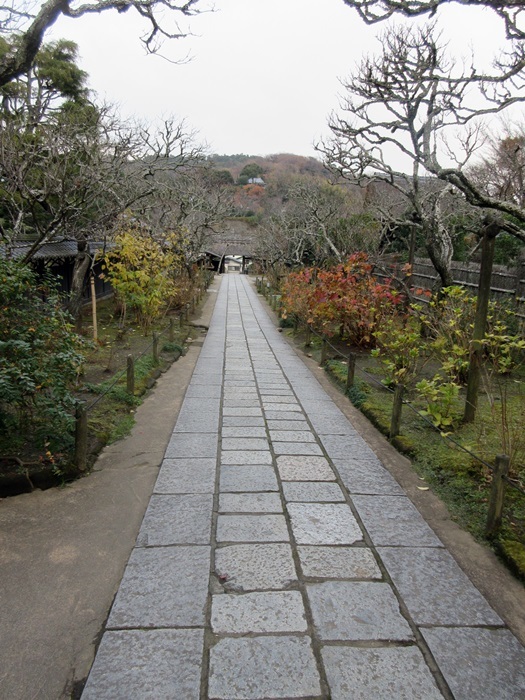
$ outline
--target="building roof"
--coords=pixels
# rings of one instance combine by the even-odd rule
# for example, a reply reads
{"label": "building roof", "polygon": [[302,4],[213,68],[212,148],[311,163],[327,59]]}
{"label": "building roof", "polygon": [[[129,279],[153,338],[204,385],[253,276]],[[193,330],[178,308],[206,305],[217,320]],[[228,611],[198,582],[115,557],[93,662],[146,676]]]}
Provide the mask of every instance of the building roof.
{"label": "building roof", "polygon": [[[77,240],[65,239],[64,240],[54,241],[46,243],[35,252],[32,257],[33,260],[56,259],[75,257],[78,251]],[[10,254],[16,259],[22,259],[31,248],[33,243],[30,242],[22,244],[17,244],[10,249]],[[89,241],[89,251],[93,253],[106,247],[110,248],[113,244],[108,244],[101,241]],[[7,246],[1,244],[0,249],[0,256],[5,257]]]}

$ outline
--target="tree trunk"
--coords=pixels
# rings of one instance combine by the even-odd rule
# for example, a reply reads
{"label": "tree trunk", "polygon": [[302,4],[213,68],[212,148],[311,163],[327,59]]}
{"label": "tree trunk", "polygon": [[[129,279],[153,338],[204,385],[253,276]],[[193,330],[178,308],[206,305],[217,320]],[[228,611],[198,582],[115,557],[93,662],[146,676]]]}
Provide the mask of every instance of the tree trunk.
{"label": "tree trunk", "polygon": [[426,248],[430,259],[440,279],[440,287],[443,288],[453,285],[453,279],[451,269],[451,264],[453,252],[453,245],[450,236],[444,227],[439,226],[439,231],[431,231],[427,237],[426,244]]}
{"label": "tree trunk", "polygon": [[78,241],[78,250],[74,265],[72,277],[71,289],[66,308],[76,321],[79,316],[82,303],[82,295],[86,276],[91,264],[91,257],[89,253],[87,241],[83,240]]}
{"label": "tree trunk", "polygon": [[473,334],[471,343],[465,407],[463,421],[472,422],[475,418],[477,407],[482,362],[483,346],[482,342],[486,332],[488,309],[490,298],[492,273],[495,244],[495,239],[501,228],[499,221],[487,220],[483,229],[482,250],[480,273]]}

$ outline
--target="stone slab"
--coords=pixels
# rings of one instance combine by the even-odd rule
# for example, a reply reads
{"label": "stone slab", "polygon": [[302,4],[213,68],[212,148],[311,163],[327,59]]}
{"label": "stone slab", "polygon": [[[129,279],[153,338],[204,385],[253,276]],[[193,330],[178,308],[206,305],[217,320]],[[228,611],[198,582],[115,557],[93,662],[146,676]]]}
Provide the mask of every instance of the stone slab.
{"label": "stone slab", "polygon": [[203,630],[182,630],[164,629],[162,630],[127,630],[109,631],[104,634],[86,685],[82,694],[83,700],[114,700],[136,698],[147,700],[158,700],[158,698],[183,698],[187,700],[199,700],[203,646]]}
{"label": "stone slab", "polygon": [[223,403],[223,408],[260,408],[260,402],[258,397],[248,398],[239,395],[234,398],[224,398]]}
{"label": "stone slab", "polygon": [[272,456],[270,451],[258,450],[233,450],[231,451],[222,451],[220,458],[221,465],[235,465],[244,466],[256,464],[261,465],[272,465]]}
{"label": "stone slab", "polygon": [[272,396],[293,397],[293,392],[288,388],[281,388],[277,389],[267,388],[261,388],[260,392],[261,396],[266,397]]}
{"label": "stone slab", "polygon": [[421,629],[423,634],[456,700],[511,700],[523,700],[525,696],[525,649],[508,629],[458,628]]}
{"label": "stone slab", "polygon": [[179,544],[209,544],[210,540],[213,504],[213,494],[157,495],[152,495],[137,538],[137,546],[141,547],[152,546],[163,546]]}
{"label": "stone slab", "polygon": [[256,450],[269,450],[269,442],[265,437],[259,438],[249,438],[243,437],[231,438],[223,437],[221,446],[223,450],[229,451],[231,450],[235,451]]}
{"label": "stone slab", "polygon": [[231,545],[219,548],[215,551],[215,571],[225,589],[238,592],[262,589],[284,589],[297,580],[290,544],[272,543],[270,544],[247,544]]}
{"label": "stone slab", "polygon": [[270,491],[278,491],[278,484],[274,469],[270,466],[264,465],[252,465],[248,468],[244,466],[227,465],[223,465],[220,470],[220,492],[247,492]]}
{"label": "stone slab", "polygon": [[345,501],[345,497],[339,485],[334,482],[312,481],[308,482],[283,482],[283,492],[286,501],[293,502],[340,502]]}
{"label": "stone slab", "polygon": [[283,515],[274,514],[268,515],[225,515],[219,514],[217,524],[217,542],[285,542],[289,541],[289,537],[285,519]]}
{"label": "stone slab", "polygon": [[449,553],[441,548],[386,548],[378,548],[378,552],[411,614],[417,624],[444,625],[501,625],[502,621],[462,571]]}
{"label": "stone slab", "polygon": [[174,433],[193,433],[200,434],[213,433],[217,435],[219,423],[219,409],[212,409],[199,411],[195,410],[189,411],[185,411],[181,409],[174,429]]}
{"label": "stone slab", "polygon": [[363,547],[299,546],[298,551],[302,569],[304,576],[314,578],[339,579],[382,579],[382,574],[371,550]]}
{"label": "stone slab", "polygon": [[305,414],[301,411],[293,412],[295,411],[281,411],[281,412],[270,409],[264,409],[265,416],[268,421],[278,420],[295,421],[293,420],[301,421],[305,421]]}
{"label": "stone slab", "polygon": [[305,443],[293,442],[274,442],[271,444],[276,455],[323,455],[321,448],[315,443],[309,442]]}
{"label": "stone slab", "polygon": [[271,411],[279,413],[282,412],[284,413],[289,412],[302,412],[301,406],[297,403],[270,403],[263,399],[263,407],[266,412]]}
{"label": "stone slab", "polygon": [[372,540],[376,546],[380,545],[416,547],[439,547],[443,544],[425,521],[419,512],[406,496],[393,496],[375,495],[371,496],[355,495],[352,500],[357,511]]}
{"label": "stone slab", "polygon": [[262,415],[258,416],[223,416],[222,423],[223,427],[264,427],[265,423],[264,419]]}
{"label": "stone slab", "polygon": [[360,435],[356,432],[351,435],[321,435],[321,441],[327,453],[331,459],[351,458],[356,459],[371,457],[375,457],[375,454]]}
{"label": "stone slab", "polygon": [[366,649],[335,646],[325,646],[322,650],[322,656],[331,692],[331,700],[348,700],[353,697],[362,700],[396,699],[411,700],[442,700],[443,696],[438,689],[431,673],[418,647],[399,647]]}
{"label": "stone slab", "polygon": [[220,634],[277,633],[282,632],[304,632],[307,628],[304,606],[301,593],[297,591],[273,591],[271,592],[252,592],[241,595],[237,594],[226,594],[214,595],[212,599],[211,624],[213,633]]}
{"label": "stone slab", "polygon": [[236,416],[245,417],[252,416],[256,417],[258,416],[262,416],[262,409],[259,407],[223,407],[223,416]]}
{"label": "stone slab", "polygon": [[352,544],[363,539],[363,534],[348,505],[344,504],[322,503],[288,503],[287,507],[290,517],[292,529],[296,543],[301,544],[321,545],[326,544]]}
{"label": "stone slab", "polygon": [[216,459],[164,459],[154,489],[154,493],[165,494],[200,493],[213,493],[215,489]]}
{"label": "stone slab", "polygon": [[274,430],[287,431],[309,431],[309,426],[304,417],[298,415],[299,420],[268,420],[267,424],[270,431]]}
{"label": "stone slab", "polygon": [[345,486],[350,493],[363,494],[404,495],[403,490],[388,471],[382,466],[378,459],[358,459],[349,458],[345,459],[334,459],[333,462]]}
{"label": "stone slab", "polygon": [[386,583],[374,582],[327,581],[322,583],[307,584],[307,592],[311,607],[315,627],[322,640],[335,640],[358,641],[372,640],[393,641],[411,641],[413,637],[410,627],[399,611],[399,604],[390,586]]}
{"label": "stone slab", "polygon": [[316,663],[309,638],[304,636],[261,636],[253,638],[229,638],[220,640],[210,651],[210,667],[208,697],[212,700],[257,700],[261,698],[286,699],[316,697],[321,694],[320,682]]}
{"label": "stone slab", "polygon": [[294,406],[298,405],[296,401],[291,400],[290,396],[280,396],[275,394],[273,395],[264,395],[262,401],[263,401],[263,405],[268,406],[272,404],[279,404],[294,405]]}
{"label": "stone slab", "polygon": [[218,436],[214,433],[187,433],[174,433],[171,438],[166,450],[165,457],[174,459],[187,458],[209,458],[216,459],[218,447]]}
{"label": "stone slab", "polygon": [[191,383],[188,387],[186,393],[186,397],[191,398],[221,398],[222,387],[219,385],[210,385],[208,386],[196,384]]}
{"label": "stone slab", "polygon": [[306,443],[315,443],[315,436],[311,431],[305,430],[286,430],[270,430],[270,439],[274,442],[283,442]]}
{"label": "stone slab", "polygon": [[266,438],[266,431],[265,427],[245,427],[238,426],[234,427],[222,427],[222,438]]}
{"label": "stone slab", "polygon": [[205,610],[207,598],[210,560],[210,548],[206,546],[180,546],[182,547],[138,548],[133,550],[108,620],[108,628],[192,627],[205,625]]}
{"label": "stone slab", "polygon": [[279,513],[283,512],[283,508],[280,497],[278,493],[259,493],[250,492],[246,493],[224,493],[220,494],[219,503],[219,512],[226,513]]}
{"label": "stone slab", "polygon": [[318,456],[282,456],[277,458],[277,466],[280,476],[283,481],[335,481],[336,477],[326,458]]}

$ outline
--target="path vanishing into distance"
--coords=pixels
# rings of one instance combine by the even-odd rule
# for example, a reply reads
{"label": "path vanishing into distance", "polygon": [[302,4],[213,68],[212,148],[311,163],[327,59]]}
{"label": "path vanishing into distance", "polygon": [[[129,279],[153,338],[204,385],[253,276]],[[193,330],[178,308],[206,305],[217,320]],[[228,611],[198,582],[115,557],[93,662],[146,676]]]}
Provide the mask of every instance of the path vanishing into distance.
{"label": "path vanishing into distance", "polygon": [[432,700],[440,698],[503,700],[525,698],[525,649],[465,574],[382,463],[278,331],[245,275],[224,275],[211,322],[171,438],[140,531],[111,610],[94,663],[82,696],[83,700],[130,699],[216,700],[295,698],[350,700],[359,698]]}

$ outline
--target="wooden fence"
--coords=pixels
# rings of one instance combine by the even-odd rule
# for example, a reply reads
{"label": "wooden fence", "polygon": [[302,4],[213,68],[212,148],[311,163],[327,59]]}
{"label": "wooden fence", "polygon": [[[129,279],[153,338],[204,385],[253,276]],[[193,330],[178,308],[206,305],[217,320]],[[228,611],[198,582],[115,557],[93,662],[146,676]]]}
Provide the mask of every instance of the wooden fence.
{"label": "wooden fence", "polygon": [[[513,268],[500,265],[493,265],[491,293],[493,298],[512,302],[519,317],[525,321],[525,261]],[[478,289],[480,263],[453,262],[451,267],[454,283],[468,289],[474,294]],[[431,290],[438,276],[430,260],[423,258],[416,258],[412,269],[411,286]],[[402,278],[404,274],[401,269],[404,263],[386,259],[381,265],[385,272],[376,269],[374,273],[376,277],[385,278],[390,275]]]}

